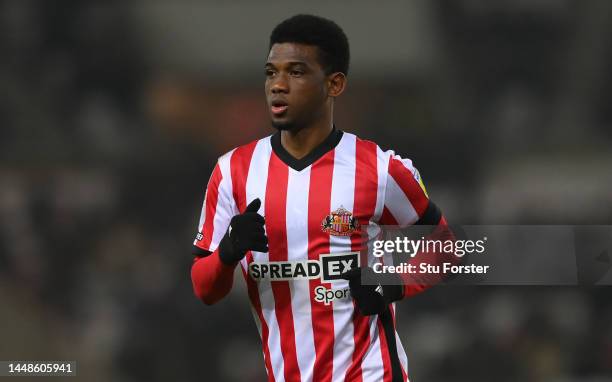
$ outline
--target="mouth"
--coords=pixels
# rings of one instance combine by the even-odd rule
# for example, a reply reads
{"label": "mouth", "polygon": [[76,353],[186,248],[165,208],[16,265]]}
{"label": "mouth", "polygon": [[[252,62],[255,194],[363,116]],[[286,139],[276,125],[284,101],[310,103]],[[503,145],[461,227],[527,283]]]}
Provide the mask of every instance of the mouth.
{"label": "mouth", "polygon": [[283,114],[287,111],[288,107],[288,103],[285,101],[279,100],[275,100],[277,101],[272,101],[270,108],[271,111],[273,115],[278,116],[282,115]]}

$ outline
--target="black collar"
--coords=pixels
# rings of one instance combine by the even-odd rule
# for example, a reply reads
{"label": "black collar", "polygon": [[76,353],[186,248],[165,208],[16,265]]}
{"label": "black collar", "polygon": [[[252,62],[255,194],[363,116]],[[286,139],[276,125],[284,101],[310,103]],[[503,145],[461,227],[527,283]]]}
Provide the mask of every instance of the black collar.
{"label": "black collar", "polygon": [[271,143],[274,153],[288,166],[297,171],[300,171],[309,166],[328,152],[336,147],[340,141],[343,135],[342,131],[335,128],[335,125],[332,131],[325,140],[312,150],[311,152],[301,159],[297,159],[287,152],[281,143],[281,132],[279,131],[271,137]]}

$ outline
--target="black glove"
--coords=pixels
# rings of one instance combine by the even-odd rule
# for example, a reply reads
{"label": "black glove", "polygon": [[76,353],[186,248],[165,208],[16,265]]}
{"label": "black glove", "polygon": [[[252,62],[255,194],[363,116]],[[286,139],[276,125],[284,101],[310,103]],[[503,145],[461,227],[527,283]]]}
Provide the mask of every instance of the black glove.
{"label": "black glove", "polygon": [[387,309],[388,305],[394,301],[400,300],[403,296],[403,285],[401,285],[401,279],[396,274],[377,274],[369,267],[364,268],[354,268],[340,276],[349,282],[350,292],[357,306],[363,315],[368,315],[381,314]]}
{"label": "black glove", "polygon": [[245,255],[247,251],[252,250],[260,252],[268,252],[268,241],[264,229],[265,219],[257,213],[261,205],[260,199],[254,199],[247,207],[243,214],[237,215],[232,218],[228,229],[221,241],[219,245],[219,255],[222,262],[228,265],[232,265],[241,260]]}

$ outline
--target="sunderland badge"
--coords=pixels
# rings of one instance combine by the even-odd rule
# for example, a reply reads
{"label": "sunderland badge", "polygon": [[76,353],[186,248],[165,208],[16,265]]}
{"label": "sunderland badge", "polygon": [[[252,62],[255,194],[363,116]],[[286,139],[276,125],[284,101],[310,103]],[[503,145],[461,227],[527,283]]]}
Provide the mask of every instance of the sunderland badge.
{"label": "sunderland badge", "polygon": [[321,228],[323,231],[335,236],[351,236],[355,230],[359,229],[359,223],[352,213],[341,206],[341,207],[327,215],[323,220],[321,224]]}

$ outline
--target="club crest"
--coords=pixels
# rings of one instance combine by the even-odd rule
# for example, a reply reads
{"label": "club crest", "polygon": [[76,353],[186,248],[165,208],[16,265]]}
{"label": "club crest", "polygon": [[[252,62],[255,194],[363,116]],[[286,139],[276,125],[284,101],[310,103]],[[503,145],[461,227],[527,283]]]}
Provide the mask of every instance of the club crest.
{"label": "club crest", "polygon": [[359,223],[352,213],[341,206],[341,207],[327,215],[323,220],[321,224],[321,230],[335,236],[351,236],[355,230],[359,229]]}

